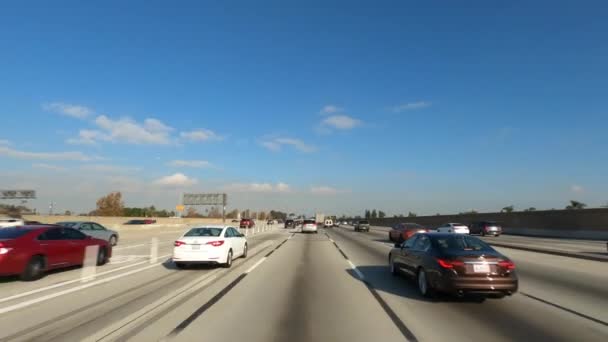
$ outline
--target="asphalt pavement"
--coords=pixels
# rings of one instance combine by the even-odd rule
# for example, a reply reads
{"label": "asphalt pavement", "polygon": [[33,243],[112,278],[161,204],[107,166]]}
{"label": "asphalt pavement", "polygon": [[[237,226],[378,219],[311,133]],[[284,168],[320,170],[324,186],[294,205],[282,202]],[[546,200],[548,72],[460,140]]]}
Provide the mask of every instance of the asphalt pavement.
{"label": "asphalt pavement", "polygon": [[[116,249],[111,263],[96,269],[96,278],[83,282],[81,268],[55,272],[36,282],[22,282],[13,278],[0,279],[0,341],[155,341],[164,340],[187,341],[373,341],[436,340],[467,341],[478,339],[490,341],[539,340],[566,341],[608,341],[608,264],[599,262],[504,248],[499,250],[516,261],[521,291],[509,298],[483,300],[442,297],[433,300],[423,299],[409,279],[392,277],[388,272],[387,257],[391,245],[382,231],[354,232],[351,227],[321,229],[318,234],[302,234],[296,230],[276,228],[249,237],[250,250],[248,258],[236,260],[232,268],[195,267],[184,270],[177,270],[169,258],[177,232],[148,232],[125,237]],[[150,259],[154,236],[158,242],[157,259]]]}

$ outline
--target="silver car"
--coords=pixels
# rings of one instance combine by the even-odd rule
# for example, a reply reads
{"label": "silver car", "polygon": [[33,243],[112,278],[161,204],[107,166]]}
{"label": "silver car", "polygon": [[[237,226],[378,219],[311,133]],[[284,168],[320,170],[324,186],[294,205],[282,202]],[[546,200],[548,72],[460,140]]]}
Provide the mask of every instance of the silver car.
{"label": "silver car", "polygon": [[108,241],[113,247],[117,244],[119,236],[118,232],[108,229],[103,226],[99,224],[94,222],[76,221],[71,221],[69,222],[58,222],[57,225],[59,225],[76,229],[87,235],[89,235],[95,238],[102,239]]}

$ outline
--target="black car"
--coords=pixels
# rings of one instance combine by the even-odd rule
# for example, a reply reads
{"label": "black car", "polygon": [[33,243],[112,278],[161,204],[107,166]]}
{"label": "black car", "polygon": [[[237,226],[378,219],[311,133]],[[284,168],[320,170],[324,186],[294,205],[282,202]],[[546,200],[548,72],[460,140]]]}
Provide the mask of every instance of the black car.
{"label": "black car", "polygon": [[285,229],[291,228],[295,228],[295,221],[293,220],[286,220],[284,226]]}
{"label": "black car", "polygon": [[461,234],[428,232],[416,234],[401,244],[395,244],[388,257],[390,270],[393,275],[403,273],[415,279],[420,293],[424,296],[430,297],[437,292],[451,293],[460,296],[471,293],[501,298],[514,293],[518,290],[518,278],[515,272],[515,264],[508,258],[495,250],[481,239],[468,235]]}
{"label": "black car", "polygon": [[365,220],[358,220],[360,221],[356,221],[354,225],[354,231],[362,231],[369,232],[370,228],[370,224],[369,221]]}
{"label": "black car", "polygon": [[501,225],[494,221],[478,221],[470,224],[469,229],[471,234],[478,234],[483,236],[488,235],[492,235],[496,237],[502,234],[502,229]]}

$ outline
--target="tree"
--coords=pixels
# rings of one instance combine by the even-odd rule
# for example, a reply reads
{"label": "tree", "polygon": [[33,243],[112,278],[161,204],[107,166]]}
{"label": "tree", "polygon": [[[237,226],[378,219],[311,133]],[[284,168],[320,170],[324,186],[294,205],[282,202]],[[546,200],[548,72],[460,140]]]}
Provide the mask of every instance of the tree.
{"label": "tree", "polygon": [[502,208],[501,212],[510,213],[514,211],[514,206],[512,205],[508,206],[507,206],[503,208]]}
{"label": "tree", "polygon": [[266,212],[263,211],[258,213],[258,219],[261,220],[266,220],[268,216]]}
{"label": "tree", "polygon": [[587,205],[584,203],[574,200],[570,200],[570,205],[566,206],[566,208],[564,209],[571,210],[579,210],[584,209]]}
{"label": "tree", "polygon": [[241,213],[241,217],[244,218],[251,218],[250,215],[251,214],[249,209],[247,209],[242,212]]}
{"label": "tree", "polygon": [[382,211],[378,211],[378,218],[382,218],[381,219],[386,217],[386,213]]}
{"label": "tree", "polygon": [[98,199],[96,203],[96,215],[101,216],[121,216],[123,213],[124,205],[122,201],[122,196],[120,192],[113,192]]}
{"label": "tree", "polygon": [[366,209],[365,212],[365,218],[368,219],[371,217],[371,214],[370,210]]}
{"label": "tree", "polygon": [[201,216],[194,207],[188,207],[185,217],[190,218],[197,218],[201,217]]}
{"label": "tree", "polygon": [[239,213],[238,209],[234,209],[226,214],[226,218],[232,219],[236,219],[237,218]]}
{"label": "tree", "polygon": [[255,220],[256,218],[257,220],[258,216],[257,212],[251,212],[250,217],[250,218]]}
{"label": "tree", "polygon": [[208,217],[211,218],[222,218],[222,213],[219,208],[214,206],[214,207],[210,208],[212,209],[208,212]]}
{"label": "tree", "polygon": [[408,212],[408,216],[406,217],[417,217],[417,214],[413,212]]}
{"label": "tree", "polygon": [[376,219],[377,218],[377,214],[376,209],[373,209],[372,213],[371,211],[371,217],[372,219]]}
{"label": "tree", "polygon": [[73,213],[69,210],[67,210],[64,212],[64,216],[71,216],[72,214]]}
{"label": "tree", "polygon": [[528,208],[523,211],[528,212],[536,211],[536,208],[535,207],[532,207]]}

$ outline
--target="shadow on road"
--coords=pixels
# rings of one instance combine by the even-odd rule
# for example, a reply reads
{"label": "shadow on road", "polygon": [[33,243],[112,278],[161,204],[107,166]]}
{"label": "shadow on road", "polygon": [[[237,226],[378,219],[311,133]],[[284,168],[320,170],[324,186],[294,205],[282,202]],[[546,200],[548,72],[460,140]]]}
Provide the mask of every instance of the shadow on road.
{"label": "shadow on road", "polygon": [[[486,298],[482,296],[467,296],[460,298],[455,296],[451,296],[447,294],[437,294],[433,299],[426,298],[419,294],[417,287],[414,280],[405,275],[393,276],[390,272],[388,266],[368,265],[370,266],[357,266],[357,268],[365,277],[367,283],[381,294],[383,292],[418,301],[433,303],[443,303],[447,302],[460,303],[472,303],[476,304],[484,302]],[[360,282],[361,280],[353,269],[347,269],[346,272]]]}
{"label": "shadow on road", "polygon": [[[81,268],[83,266],[72,266],[68,267],[56,269],[55,269],[47,271],[38,279],[32,280],[31,281],[36,281],[43,278],[56,274],[74,270]],[[0,277],[0,285],[1,283],[5,283],[16,282],[21,281],[18,275],[14,275],[12,276],[4,276]]]}

